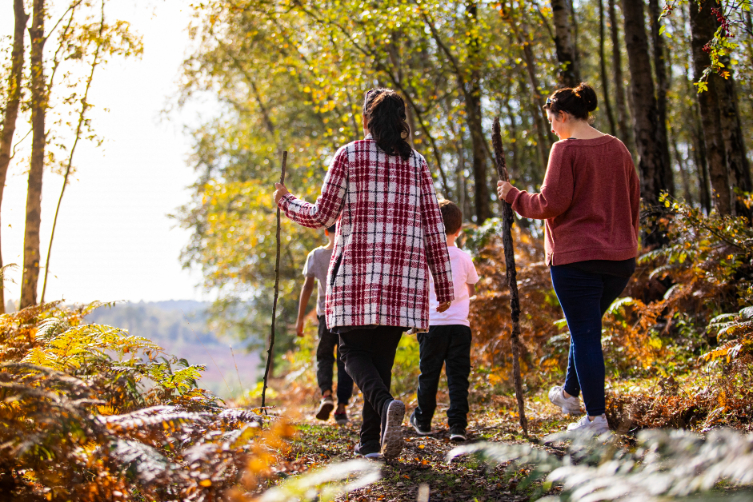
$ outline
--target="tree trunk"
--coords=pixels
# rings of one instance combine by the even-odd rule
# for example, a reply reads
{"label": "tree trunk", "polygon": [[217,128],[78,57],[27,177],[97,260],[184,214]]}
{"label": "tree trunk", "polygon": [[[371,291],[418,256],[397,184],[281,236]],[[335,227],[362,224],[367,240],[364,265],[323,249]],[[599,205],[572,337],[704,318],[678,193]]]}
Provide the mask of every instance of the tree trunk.
{"label": "tree trunk", "polygon": [[[23,0],[14,0],[14,30],[13,47],[11,57],[11,69],[8,80],[8,92],[0,136],[0,208],[2,203],[4,189],[11,157],[11,151],[21,97],[24,60],[24,38],[28,16],[24,10]],[[4,281],[0,279],[0,313],[5,313]],[[3,266],[2,255],[0,246],[0,271]],[[0,234],[3,229],[0,224]]]}
{"label": "tree trunk", "polygon": [[514,110],[510,103],[511,97],[510,86],[505,96],[505,106],[510,122],[510,127],[509,127],[511,138],[510,154],[511,158],[510,164],[514,173],[518,173],[520,172],[517,136],[517,127]]}
{"label": "tree trunk", "polygon": [[[472,164],[474,176],[474,198],[476,218],[476,223],[481,224],[487,219],[491,217],[490,196],[487,178],[486,152],[482,121],[482,99],[480,83],[479,59],[480,57],[478,43],[475,37],[469,37],[468,47],[470,59],[473,66],[470,77],[470,81],[465,84],[464,97],[467,121],[472,143]],[[467,19],[470,24],[469,31],[474,29],[477,22],[477,4],[473,2],[466,2]]]}
{"label": "tree trunk", "polygon": [[673,136],[672,145],[674,153],[680,172],[684,197],[686,202],[691,205],[693,204],[693,200],[691,192],[690,177],[685,164],[685,160],[677,145],[675,138]]}
{"label": "tree trunk", "polygon": [[555,29],[555,42],[557,59],[560,66],[558,73],[558,84],[562,87],[576,87],[580,82],[580,77],[572,34],[569,9],[568,0],[551,0],[551,4]]}
{"label": "tree trunk", "polygon": [[[708,89],[703,92],[697,94],[703,128],[703,136],[706,148],[711,185],[713,189],[713,203],[719,214],[728,215],[732,213],[732,202],[728,169],[725,147],[722,132],[718,95],[718,87],[721,83],[717,75],[711,74],[707,80]],[[689,5],[692,42],[693,63],[696,80],[700,78],[705,68],[710,65],[710,59],[707,53],[703,50],[707,42],[712,39],[716,30],[716,22],[708,12],[700,12],[696,2],[690,1]]]}
{"label": "tree trunk", "polygon": [[603,0],[598,0],[599,14],[599,49],[600,65],[602,84],[603,98],[611,135],[616,136],[616,126],[610,101],[609,86],[609,79],[606,66],[605,53],[605,21]]}
{"label": "tree trunk", "polygon": [[505,17],[517,42],[521,46],[523,53],[526,71],[530,85],[526,86],[523,79],[521,83],[521,88],[529,87],[530,91],[531,100],[533,107],[533,116],[537,137],[537,151],[540,159],[538,172],[542,178],[548,163],[549,144],[554,142],[554,138],[550,134],[546,120],[543,115],[543,107],[545,102],[541,93],[541,89],[536,71],[536,61],[528,37],[526,25],[518,22],[510,16]]}
{"label": "tree trunk", "polygon": [[[625,38],[631,79],[631,109],[637,150],[639,155],[639,168],[641,175],[641,194],[645,203],[649,206],[657,206],[660,192],[667,189],[664,173],[665,167],[662,154],[664,146],[660,132],[657,106],[649,56],[647,36],[644,23],[643,0],[623,0],[623,7]],[[647,229],[650,235],[652,229]]]}
{"label": "tree trunk", "polygon": [[659,6],[659,0],[649,0],[649,14],[652,40],[654,69],[656,76],[656,91],[659,133],[662,141],[662,156],[664,167],[663,175],[664,179],[664,184],[670,194],[674,195],[674,184],[667,130],[667,91],[669,87],[666,60],[666,51],[663,36],[659,33],[660,29],[659,18],[661,14]]}
{"label": "tree trunk", "polygon": [[626,103],[623,74],[622,71],[621,46],[619,38],[619,28],[615,8],[615,0],[608,0],[609,15],[611,32],[612,48],[612,71],[614,76],[615,90],[615,103],[617,111],[617,122],[620,138],[632,151],[634,146],[632,132],[629,122],[628,108]]}
{"label": "tree trunk", "polygon": [[709,214],[711,210],[711,197],[709,189],[709,179],[706,149],[703,133],[703,127],[698,115],[694,108],[693,113],[693,129],[692,133],[694,144],[694,155],[697,171],[699,186],[699,192],[700,202],[706,213]]}
{"label": "tree trunk", "polygon": [[482,124],[482,115],[481,94],[477,72],[474,72],[469,92],[465,95],[465,106],[472,146],[472,165],[474,176],[474,196],[476,223],[481,224],[491,216],[489,187],[487,181],[486,151],[483,144],[484,138]]}
{"label": "tree trunk", "polygon": [[[751,192],[753,188],[751,181],[751,174],[746,151],[738,105],[737,95],[734,77],[731,73],[727,79],[717,79],[720,84],[718,87],[721,124],[728,166],[728,170],[732,187],[737,188],[744,192]],[[733,193],[735,214],[739,216],[745,216],[751,221],[751,210]],[[728,71],[732,72],[728,57],[723,57],[723,63]]]}
{"label": "tree trunk", "polygon": [[19,310],[37,303],[36,297],[39,274],[41,207],[42,183],[45,155],[46,140],[45,131],[45,119],[47,103],[47,96],[44,72],[44,47],[46,39],[44,34],[45,0],[33,0],[33,24],[29,31],[31,40],[31,98],[32,120],[32,150],[27,192],[22,288]]}

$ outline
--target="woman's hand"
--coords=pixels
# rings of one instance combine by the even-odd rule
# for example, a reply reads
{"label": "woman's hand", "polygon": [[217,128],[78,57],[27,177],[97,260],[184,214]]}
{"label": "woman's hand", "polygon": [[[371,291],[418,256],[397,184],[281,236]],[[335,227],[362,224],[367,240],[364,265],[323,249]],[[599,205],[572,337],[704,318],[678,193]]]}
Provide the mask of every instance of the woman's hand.
{"label": "woman's hand", "polygon": [[450,308],[451,302],[446,302],[444,303],[439,305],[436,310],[438,313],[442,313],[448,309]]}
{"label": "woman's hand", "polygon": [[275,183],[275,187],[276,189],[274,193],[274,197],[275,205],[279,205],[279,200],[285,195],[290,193],[289,192],[285,186],[284,184],[279,183]]}
{"label": "woman's hand", "polygon": [[497,184],[497,193],[500,200],[505,200],[507,194],[513,186],[508,182],[499,180]]}

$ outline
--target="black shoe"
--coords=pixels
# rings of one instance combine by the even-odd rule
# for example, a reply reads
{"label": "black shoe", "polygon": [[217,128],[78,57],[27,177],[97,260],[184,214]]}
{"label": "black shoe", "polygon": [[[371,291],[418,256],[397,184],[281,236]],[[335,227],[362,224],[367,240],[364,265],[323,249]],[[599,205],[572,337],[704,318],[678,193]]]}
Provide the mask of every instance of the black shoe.
{"label": "black shoe", "polygon": [[385,404],[384,418],[384,425],[382,433],[381,452],[384,458],[391,459],[398,457],[404,445],[401,427],[405,412],[405,406],[403,402],[399,400],[393,400]]}
{"label": "black shoe", "polygon": [[334,402],[331,396],[324,396],[321,400],[319,409],[315,416],[318,419],[324,421],[328,420],[332,411],[335,407]]}
{"label": "black shoe", "polygon": [[349,420],[348,421],[348,416],[346,411],[339,412],[335,411],[334,416],[335,422],[339,425],[347,425]]}
{"label": "black shoe", "polygon": [[463,442],[467,439],[466,435],[466,431],[464,427],[458,425],[450,426],[450,440],[458,442]]}
{"label": "black shoe", "polygon": [[380,445],[378,441],[371,441],[364,444],[359,443],[355,448],[353,452],[357,455],[362,456],[366,458],[372,459],[376,459],[381,458]]}
{"label": "black shoe", "polygon": [[410,417],[409,421],[415,430],[420,436],[424,436],[432,434],[431,427],[418,424],[416,417],[415,409]]}

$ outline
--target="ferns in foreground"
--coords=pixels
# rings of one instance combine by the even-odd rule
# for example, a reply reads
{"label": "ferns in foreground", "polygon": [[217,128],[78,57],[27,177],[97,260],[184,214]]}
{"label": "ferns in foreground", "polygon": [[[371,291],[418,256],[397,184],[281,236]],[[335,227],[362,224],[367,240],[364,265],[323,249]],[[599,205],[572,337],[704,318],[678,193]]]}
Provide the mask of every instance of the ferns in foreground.
{"label": "ferns in foreground", "polygon": [[[203,368],[167,355],[151,341],[112,327],[85,324],[82,318],[98,304],[76,309],[62,308],[55,302],[0,316],[0,493],[19,501],[56,500],[98,501],[103,500],[245,500],[262,491],[288,446],[284,440],[294,435],[294,428],[282,421],[264,417],[251,410],[224,408],[219,400],[196,385]],[[301,479],[268,495],[276,500],[295,487],[305,488],[305,495],[313,497],[350,490],[360,483],[339,486],[332,482],[353,474],[366,473],[361,483],[374,479],[374,469],[358,464]]]}
{"label": "ferns in foreground", "polygon": [[[697,494],[713,497],[711,490],[722,482],[732,487],[750,487],[753,483],[753,435],[745,435],[730,429],[717,429],[704,437],[687,431],[645,430],[638,434],[637,448],[627,449],[619,445],[615,437],[597,437],[581,433],[562,433],[546,437],[545,443],[571,440],[563,455],[548,452],[538,447],[526,444],[477,443],[454,448],[448,455],[448,460],[463,455],[472,454],[491,465],[509,462],[518,467],[524,465],[533,467],[526,483],[544,479],[544,488],[548,489],[555,483],[562,486],[561,494],[540,499],[589,502],[610,500],[633,501],[653,501],[677,499]],[[749,497],[753,492],[745,492]]]}

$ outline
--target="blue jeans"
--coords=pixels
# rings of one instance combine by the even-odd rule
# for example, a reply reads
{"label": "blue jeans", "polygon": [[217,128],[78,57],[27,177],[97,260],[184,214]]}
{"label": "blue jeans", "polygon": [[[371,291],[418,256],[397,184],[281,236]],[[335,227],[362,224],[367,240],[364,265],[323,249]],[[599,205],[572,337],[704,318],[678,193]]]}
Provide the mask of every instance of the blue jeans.
{"label": "blue jeans", "polygon": [[471,368],[470,354],[472,337],[471,329],[464,325],[431,325],[428,333],[421,333],[417,335],[420,347],[420,375],[418,379],[417,402],[418,406],[415,411],[416,421],[423,426],[430,426],[436,407],[436,396],[442,368],[444,364],[448,385],[450,406],[447,411],[448,423],[450,427],[457,425],[463,428],[467,427],[469,376]]}
{"label": "blue jeans", "polygon": [[605,413],[605,369],[601,342],[602,316],[614,300],[621,294],[628,282],[629,278],[587,272],[565,265],[550,267],[552,283],[566,318],[571,338],[567,371],[564,388],[569,395],[578,397],[582,390],[584,403],[589,416],[597,416]]}

